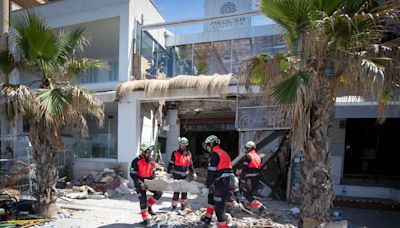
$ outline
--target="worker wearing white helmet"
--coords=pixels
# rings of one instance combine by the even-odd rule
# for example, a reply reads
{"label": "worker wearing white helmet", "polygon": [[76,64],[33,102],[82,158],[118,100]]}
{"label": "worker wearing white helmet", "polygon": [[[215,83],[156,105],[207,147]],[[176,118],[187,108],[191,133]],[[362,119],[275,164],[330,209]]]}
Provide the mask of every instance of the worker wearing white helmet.
{"label": "worker wearing white helmet", "polygon": [[155,147],[148,143],[144,143],[140,145],[141,154],[132,161],[130,171],[130,175],[134,182],[137,194],[140,201],[140,206],[142,218],[145,226],[150,227],[155,224],[151,219],[151,215],[156,214],[152,211],[152,207],[161,197],[163,192],[157,191],[149,191],[153,193],[153,196],[147,199],[146,192],[148,189],[143,180],[150,179],[155,179],[154,167],[155,161],[151,157],[152,152]]}
{"label": "worker wearing white helmet", "polygon": [[211,218],[215,210],[218,222],[218,228],[223,228],[228,227],[227,220],[225,212],[225,204],[228,197],[229,199],[229,191],[234,188],[234,176],[232,168],[232,164],[231,159],[226,151],[223,150],[220,146],[221,141],[218,137],[214,135],[209,135],[203,144],[204,149],[206,149],[210,153],[207,176],[206,182],[206,186],[210,189],[208,204],[205,216],[202,217],[202,221],[204,222],[206,226],[211,226]]}
{"label": "worker wearing white helmet", "polygon": [[247,201],[245,206],[249,208],[252,207],[258,210],[260,214],[264,213],[266,209],[264,205],[259,201],[255,199],[253,195],[259,186],[260,173],[261,169],[261,157],[257,154],[256,149],[256,145],[253,141],[249,141],[245,144],[244,148],[246,152],[246,155],[243,161],[242,172],[242,177],[244,180],[244,190],[243,194]]}
{"label": "worker wearing white helmet", "polygon": [[[195,180],[197,177],[197,175],[195,172],[192,159],[192,153],[188,150],[189,140],[185,137],[179,137],[178,140],[179,144],[179,148],[172,153],[170,161],[167,170],[167,172],[171,174],[173,178],[178,180],[187,179],[190,172]],[[172,210],[176,210],[179,202],[181,204],[181,210],[185,209],[187,205],[187,198],[188,192],[174,192],[172,200]],[[179,196],[181,196],[181,200],[179,201]]]}

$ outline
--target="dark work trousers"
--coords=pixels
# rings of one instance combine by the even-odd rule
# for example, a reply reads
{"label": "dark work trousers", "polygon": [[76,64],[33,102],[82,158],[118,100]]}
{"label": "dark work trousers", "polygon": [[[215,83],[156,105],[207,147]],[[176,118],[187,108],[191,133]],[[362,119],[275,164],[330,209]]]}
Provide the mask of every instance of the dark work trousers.
{"label": "dark work trousers", "polygon": [[136,188],[137,195],[139,199],[140,203],[140,209],[143,210],[147,210],[147,208],[152,206],[153,205],[161,198],[162,194],[162,192],[160,191],[149,191],[153,193],[153,196],[149,197],[149,199],[147,199],[146,190],[142,190],[139,185]]}
{"label": "dark work trousers", "polygon": [[231,184],[231,180],[229,177],[225,177],[219,179],[215,181],[215,187],[213,199],[215,207],[215,211],[217,218],[219,224],[226,222],[226,215],[225,213],[226,201],[230,196]]}
{"label": "dark work trousers", "polygon": [[246,177],[244,181],[244,185],[245,185],[243,190],[243,194],[246,200],[251,203],[252,202],[255,200],[253,196],[256,191],[258,190],[259,186],[259,176],[255,176],[257,177]]}
{"label": "dark work trousers", "polygon": [[[181,200],[180,202],[182,206],[186,205],[187,203],[187,199],[188,193],[186,192],[174,192],[172,200],[172,206],[177,206],[177,205],[179,202],[179,196],[181,196]],[[173,178],[178,180],[187,179],[187,176],[182,177],[178,176],[173,176]]]}

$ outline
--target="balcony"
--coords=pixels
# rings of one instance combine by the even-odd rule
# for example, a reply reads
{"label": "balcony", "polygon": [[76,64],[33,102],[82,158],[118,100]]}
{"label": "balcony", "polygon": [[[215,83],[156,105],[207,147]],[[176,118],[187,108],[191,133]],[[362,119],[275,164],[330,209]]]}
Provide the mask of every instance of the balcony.
{"label": "balcony", "polygon": [[108,63],[110,69],[108,70],[92,69],[87,70],[83,75],[77,78],[75,82],[78,83],[83,84],[94,83],[113,82],[118,81],[119,71],[119,64],[117,60],[111,60],[107,61],[104,61]]}

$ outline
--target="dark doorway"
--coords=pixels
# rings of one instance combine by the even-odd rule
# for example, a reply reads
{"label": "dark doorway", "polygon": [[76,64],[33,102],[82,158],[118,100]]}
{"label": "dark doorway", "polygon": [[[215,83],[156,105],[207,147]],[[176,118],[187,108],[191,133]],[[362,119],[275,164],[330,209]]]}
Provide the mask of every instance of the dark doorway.
{"label": "dark doorway", "polygon": [[238,147],[239,133],[236,131],[185,131],[187,132],[181,131],[182,132],[181,136],[184,136],[188,138],[190,143],[189,147],[193,155],[193,160],[195,168],[206,168],[207,164],[208,154],[205,149],[202,148],[202,144],[209,135],[216,135],[221,141],[221,148],[225,150],[230,156],[232,160],[237,157],[238,153]]}
{"label": "dark doorway", "polygon": [[345,149],[344,172],[344,178],[355,177],[360,177],[366,179],[383,180],[392,179],[400,180],[400,171],[399,167],[400,155],[399,139],[400,119],[387,119],[385,123],[381,125],[377,123],[376,119],[348,119],[346,123],[346,136]]}

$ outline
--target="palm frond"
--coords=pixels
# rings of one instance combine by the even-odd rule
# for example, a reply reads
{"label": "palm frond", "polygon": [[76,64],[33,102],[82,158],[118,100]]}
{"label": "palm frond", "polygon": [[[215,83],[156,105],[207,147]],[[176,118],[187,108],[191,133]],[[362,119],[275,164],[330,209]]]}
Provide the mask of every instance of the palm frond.
{"label": "palm frond", "polygon": [[94,69],[109,70],[109,65],[105,62],[101,60],[84,58],[81,58],[81,59],[74,60],[76,59],[69,60],[65,63],[66,69],[66,73],[65,73],[68,78],[73,77],[79,75],[85,71],[89,69]]}
{"label": "palm frond", "polygon": [[10,50],[6,49],[0,49],[0,71],[3,73],[8,75],[9,74],[13,71],[15,67],[15,63],[14,58]]}
{"label": "palm frond", "polygon": [[65,60],[71,57],[72,56],[82,55],[84,51],[84,48],[88,46],[90,43],[90,39],[89,39],[87,34],[85,34],[84,29],[85,28],[78,27],[76,28],[65,28],[61,30],[58,36],[61,52],[59,59],[61,61]]}
{"label": "palm frond", "polygon": [[305,84],[306,86],[313,74],[311,72],[299,71],[291,77],[281,82],[274,86],[272,91],[272,95],[277,102],[281,104],[291,104],[296,100],[299,88]]}
{"label": "palm frond", "polygon": [[[71,99],[71,107],[78,113],[85,115],[87,114],[95,117],[99,124],[99,126],[102,126],[104,122],[104,105],[93,92],[89,90],[76,85],[67,84],[61,88],[64,94],[68,95]],[[70,113],[65,113],[66,117]]]}
{"label": "palm frond", "polygon": [[64,114],[68,109],[71,104],[72,99],[71,98],[68,94],[63,93],[63,91],[58,88],[55,88],[51,89],[40,89],[37,91],[38,95],[37,97],[39,101],[40,111],[46,115],[49,114],[53,116],[60,116]]}
{"label": "palm frond", "polygon": [[[341,0],[313,0],[312,5],[313,12],[314,11],[318,11],[314,13],[318,13],[321,12],[325,15],[328,16],[332,16],[333,13],[337,11],[340,7],[343,1]],[[318,19],[317,17],[316,19]]]}
{"label": "palm frond", "polygon": [[310,1],[296,0],[261,0],[260,3],[260,8],[264,15],[271,19],[282,27],[286,30],[290,40],[293,50],[297,50],[297,44],[298,40],[303,33],[307,30],[311,23],[311,6]]}
{"label": "palm frond", "polygon": [[2,84],[1,86],[0,94],[2,98],[5,102],[7,106],[5,112],[7,120],[14,121],[17,115],[22,115],[29,116],[33,113],[35,108],[37,104],[34,93],[29,87],[22,85]]}
{"label": "palm frond", "polygon": [[13,40],[18,48],[22,51],[22,55],[27,59],[34,61],[39,59],[48,61],[54,59],[58,54],[60,50],[57,41],[57,37],[52,29],[46,24],[44,20],[35,13],[28,10],[27,15],[22,14],[18,14],[12,17],[11,22],[12,27],[14,28],[16,33],[13,37]]}

